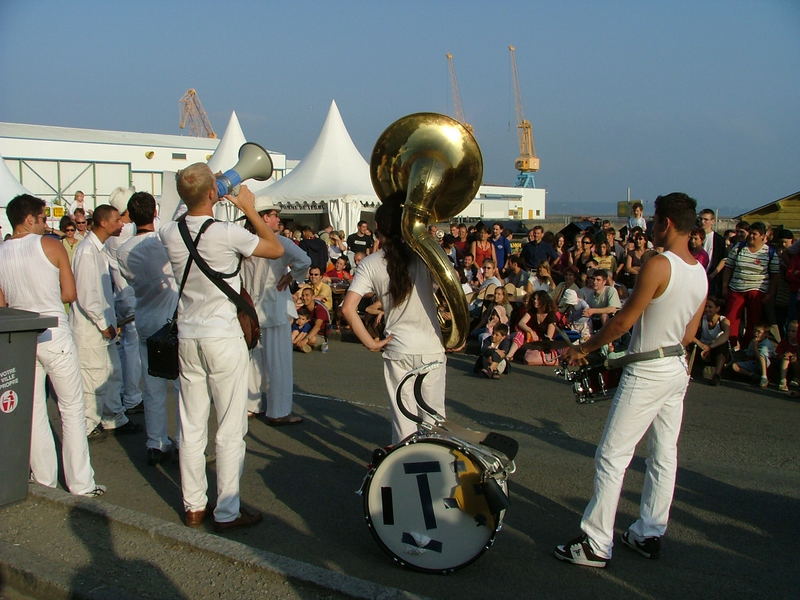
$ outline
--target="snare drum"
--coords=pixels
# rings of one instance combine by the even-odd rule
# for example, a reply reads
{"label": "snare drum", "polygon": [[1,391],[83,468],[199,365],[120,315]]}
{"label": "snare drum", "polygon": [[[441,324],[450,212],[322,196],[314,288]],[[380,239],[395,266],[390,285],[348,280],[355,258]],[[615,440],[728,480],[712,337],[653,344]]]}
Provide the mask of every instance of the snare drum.
{"label": "snare drum", "polygon": [[[493,544],[496,534],[500,530],[504,510],[492,511],[487,501],[486,468],[474,453],[452,439],[413,438],[392,450],[368,473],[364,488],[364,502],[365,518],[376,541],[400,565],[427,572],[447,573],[471,563]],[[507,486],[504,478],[496,482],[507,496]],[[492,478],[489,485],[496,485]]]}

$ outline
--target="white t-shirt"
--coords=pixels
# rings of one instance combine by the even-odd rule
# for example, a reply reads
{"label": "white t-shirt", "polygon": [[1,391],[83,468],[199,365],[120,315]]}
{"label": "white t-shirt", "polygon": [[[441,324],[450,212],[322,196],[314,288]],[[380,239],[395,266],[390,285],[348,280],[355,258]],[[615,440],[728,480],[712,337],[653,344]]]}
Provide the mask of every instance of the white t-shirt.
{"label": "white t-shirt", "polygon": [[118,265],[121,273],[135,293],[136,307],[135,324],[141,340],[145,339],[156,332],[173,316],[178,298],[178,289],[166,251],[157,233],[151,232],[135,236],[123,243],[117,250]]}
{"label": "white t-shirt", "polygon": [[433,291],[433,283],[431,273],[420,258],[414,255],[408,267],[412,285],[409,296],[400,304],[395,307],[389,294],[389,278],[382,249],[363,259],[356,270],[348,291],[352,291],[362,296],[373,291],[383,304],[385,315],[385,332],[387,336],[391,334],[394,338],[387,344],[384,354],[389,359],[392,353],[419,355],[435,354],[444,352]]}
{"label": "white t-shirt", "polygon": [[[242,331],[237,319],[235,305],[222,291],[217,288],[193,261],[179,304],[178,327],[178,338],[231,338],[243,336]],[[246,257],[251,256],[260,239],[236,223],[226,222],[214,222],[203,234],[198,244],[198,251],[213,270],[224,274],[233,272],[238,268],[240,256]],[[178,229],[178,222],[172,221],[161,226],[158,233],[167,251],[177,285],[180,286],[189,253]],[[193,241],[203,223],[212,217],[186,215],[186,222]],[[238,275],[224,280],[237,292],[241,289],[241,281]]]}

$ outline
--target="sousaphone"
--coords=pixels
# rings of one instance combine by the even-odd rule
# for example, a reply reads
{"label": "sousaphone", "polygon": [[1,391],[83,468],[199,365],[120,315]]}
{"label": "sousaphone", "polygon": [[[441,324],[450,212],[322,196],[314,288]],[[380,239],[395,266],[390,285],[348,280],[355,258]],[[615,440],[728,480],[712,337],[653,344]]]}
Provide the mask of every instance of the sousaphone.
{"label": "sousaphone", "polygon": [[457,272],[436,239],[428,233],[428,224],[447,221],[465,209],[474,198],[481,182],[483,166],[481,152],[472,134],[459,122],[444,115],[433,113],[416,113],[402,118],[390,125],[379,138],[373,150],[370,169],[373,188],[384,203],[395,194],[404,197],[402,219],[402,234],[405,241],[423,260],[432,273],[438,286],[437,299],[445,301],[448,307],[447,316],[439,313],[445,348],[457,349],[465,344],[470,322],[468,306]]}

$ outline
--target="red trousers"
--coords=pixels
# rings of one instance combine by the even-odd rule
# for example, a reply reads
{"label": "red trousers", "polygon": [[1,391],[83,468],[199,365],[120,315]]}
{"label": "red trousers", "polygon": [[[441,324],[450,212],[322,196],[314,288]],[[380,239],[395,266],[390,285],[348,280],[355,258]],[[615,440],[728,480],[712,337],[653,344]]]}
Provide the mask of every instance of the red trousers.
{"label": "red trousers", "polygon": [[[758,290],[752,290],[744,292],[729,290],[724,314],[730,323],[730,338],[732,346],[738,339],[742,348],[752,340],[754,327],[759,324],[763,313],[765,293]],[[740,337],[740,330],[742,326],[742,317],[746,312],[746,329]]]}

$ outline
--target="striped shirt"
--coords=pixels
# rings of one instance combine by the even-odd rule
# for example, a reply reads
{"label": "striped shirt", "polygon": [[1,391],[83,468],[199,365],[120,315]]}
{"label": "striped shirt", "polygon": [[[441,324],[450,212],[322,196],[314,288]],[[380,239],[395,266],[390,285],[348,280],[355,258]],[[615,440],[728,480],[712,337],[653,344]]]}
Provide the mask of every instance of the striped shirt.
{"label": "striped shirt", "polygon": [[729,285],[730,289],[737,292],[743,292],[757,290],[766,293],[769,288],[770,275],[780,274],[780,267],[777,252],[771,250],[766,243],[756,252],[751,252],[746,244],[741,247],[734,245],[729,252],[727,259],[726,268],[733,269]]}

